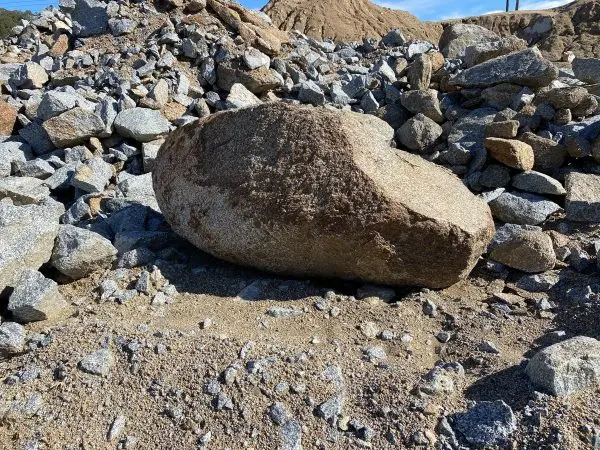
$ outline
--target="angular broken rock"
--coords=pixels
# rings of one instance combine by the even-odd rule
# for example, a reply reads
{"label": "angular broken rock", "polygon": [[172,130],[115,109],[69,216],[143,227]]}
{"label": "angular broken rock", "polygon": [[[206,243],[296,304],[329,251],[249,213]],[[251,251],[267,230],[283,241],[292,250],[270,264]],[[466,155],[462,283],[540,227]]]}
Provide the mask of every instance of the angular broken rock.
{"label": "angular broken rock", "polygon": [[442,127],[428,117],[423,114],[419,113],[405,123],[397,130],[396,135],[401,144],[411,150],[422,151],[433,145],[438,138],[442,135],[443,131]]}
{"label": "angular broken rock", "polygon": [[463,59],[466,53],[466,49],[471,46],[500,40],[500,36],[484,27],[472,24],[455,23],[446,26],[440,40],[439,46],[443,55],[449,59]]}
{"label": "angular broken rock", "polygon": [[572,64],[573,71],[577,79],[587,83],[595,84],[600,83],[600,59],[596,58],[575,58]]}
{"label": "angular broken rock", "polygon": [[14,290],[9,299],[8,308],[16,322],[22,323],[26,323],[45,320],[59,316],[63,310],[67,307],[67,303],[63,295],[59,292],[57,283],[50,279],[45,278],[41,273],[36,270],[28,269],[22,273],[17,282]]}
{"label": "angular broken rock", "polygon": [[489,137],[484,140],[485,147],[493,158],[512,168],[520,170],[531,170],[534,165],[534,155],[532,147],[528,144],[517,140]]}
{"label": "angular broken rock", "polygon": [[537,273],[552,269],[556,262],[556,258],[551,238],[538,227],[527,227],[511,224],[507,224],[498,228],[496,236],[490,245],[490,258],[496,261],[515,269],[530,273]]}
{"label": "angular broken rock", "polygon": [[171,134],[159,152],[153,174],[156,196],[163,214],[174,230],[201,249],[228,261],[274,272],[302,276],[318,276],[359,279],[382,284],[440,287],[451,285],[469,273],[494,233],[494,227],[488,207],[473,195],[450,173],[416,156],[392,149],[393,129],[376,117],[277,103],[223,112],[184,127]]}
{"label": "angular broken rock", "polygon": [[580,222],[600,222],[600,175],[586,174],[573,172],[566,176],[566,186],[567,194],[565,204],[566,215],[569,220]]}
{"label": "angular broken rock", "polygon": [[61,206],[39,205],[13,206],[0,203],[0,293],[8,286],[15,286],[22,271],[26,269],[38,269],[50,259],[54,242],[59,230],[59,218],[65,209]]}
{"label": "angular broken rock", "polygon": [[118,114],[114,122],[114,126],[117,132],[122,136],[126,138],[131,138],[140,142],[149,142],[155,140],[160,136],[169,132],[169,123],[165,117],[158,111],[150,109],[137,107],[137,108],[128,109],[123,111]]}
{"label": "angular broken rock", "polygon": [[475,66],[460,73],[450,80],[450,84],[467,88],[487,87],[502,83],[509,83],[536,88],[547,86],[558,77],[559,70],[550,62],[544,59],[537,48],[532,48],[496,58]]}
{"label": "angular broken rock", "polygon": [[9,356],[18,353],[22,351],[25,343],[25,334],[26,336],[25,328],[20,324],[13,322],[3,322],[0,326],[0,356]]}
{"label": "angular broken rock", "polygon": [[13,132],[17,118],[17,113],[13,107],[6,103],[0,100],[0,136],[10,136]]}
{"label": "angular broken rock", "polygon": [[116,258],[117,250],[109,240],[94,232],[76,227],[72,225],[61,225],[52,254],[50,262],[52,266],[65,275],[73,279],[80,279],[92,273],[97,270],[108,268]]}
{"label": "angular broken rock", "polygon": [[526,372],[533,383],[548,392],[556,396],[567,396],[596,384],[600,379],[600,341],[589,337],[579,336],[546,348],[535,355],[527,365]]}
{"label": "angular broken rock", "polygon": [[94,157],[82,164],[78,165],[71,180],[71,185],[87,193],[103,192],[104,189],[113,175],[114,170],[112,166],[104,161],[101,157]]}
{"label": "angular broken rock", "polygon": [[105,125],[101,118],[97,115],[81,107],[77,107],[63,113],[44,122],[42,126],[47,133],[54,146],[61,148],[68,147],[84,143],[91,137],[99,136],[104,131]]}
{"label": "angular broken rock", "polygon": [[86,356],[79,361],[78,366],[80,370],[93,375],[102,376],[107,376],[114,361],[114,358],[108,349],[100,349]]}
{"label": "angular broken rock", "polygon": [[504,192],[489,203],[490,207],[495,218],[506,223],[510,223],[526,225],[536,225],[541,223],[546,220],[549,216],[561,210],[559,205],[541,196],[535,194],[514,192],[515,193]]}
{"label": "angular broken rock", "polygon": [[458,413],[454,415],[454,428],[463,435],[467,442],[477,447],[483,447],[487,448],[500,446],[506,442],[510,436],[517,428],[517,421],[511,408],[503,400],[497,400],[493,401],[482,401],[478,402],[466,412],[462,413]]}

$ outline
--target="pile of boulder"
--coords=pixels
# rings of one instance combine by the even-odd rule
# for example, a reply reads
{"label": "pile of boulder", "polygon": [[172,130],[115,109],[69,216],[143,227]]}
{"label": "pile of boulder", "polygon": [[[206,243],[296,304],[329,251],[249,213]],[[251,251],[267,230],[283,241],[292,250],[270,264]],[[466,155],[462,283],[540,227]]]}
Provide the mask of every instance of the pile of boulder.
{"label": "pile of boulder", "polygon": [[[591,233],[572,233],[600,221],[600,110],[595,86],[600,82],[600,60],[575,58],[558,68],[520,38],[499,36],[477,25],[448,24],[439,45],[406,39],[401,30],[392,30],[381,39],[347,43],[314,40],[297,32],[286,35],[272,26],[267,17],[225,0],[173,1],[165,3],[65,0],[15,27],[0,49],[0,289],[8,301],[0,331],[0,351],[9,354],[21,351],[25,324],[65,313],[68,304],[57,292],[57,283],[80,279],[111,267],[129,268],[181,257],[177,249],[190,247],[180,236],[224,259],[276,272],[307,276],[333,276],[387,284],[445,287],[467,276],[483,254],[498,271],[515,268],[525,290],[548,291],[563,269],[587,274],[597,271],[599,244]],[[319,236],[320,242],[312,251],[302,244]],[[227,157],[207,150],[225,149]],[[300,150],[294,155],[284,153],[295,146]]]}

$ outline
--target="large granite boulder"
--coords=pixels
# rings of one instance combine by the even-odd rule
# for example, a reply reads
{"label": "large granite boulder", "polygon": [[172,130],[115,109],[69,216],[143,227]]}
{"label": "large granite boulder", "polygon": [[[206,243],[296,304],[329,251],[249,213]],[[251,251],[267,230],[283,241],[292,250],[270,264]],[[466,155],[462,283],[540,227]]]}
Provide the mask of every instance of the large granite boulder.
{"label": "large granite boulder", "polygon": [[469,273],[494,234],[494,227],[489,208],[478,199],[451,173],[416,156],[391,148],[393,129],[377,117],[276,103],[219,113],[184,127],[171,134],[159,152],[152,175],[159,205],[173,229],[201,249],[231,262],[288,275],[333,277],[356,279],[385,284],[443,287],[453,284]]}

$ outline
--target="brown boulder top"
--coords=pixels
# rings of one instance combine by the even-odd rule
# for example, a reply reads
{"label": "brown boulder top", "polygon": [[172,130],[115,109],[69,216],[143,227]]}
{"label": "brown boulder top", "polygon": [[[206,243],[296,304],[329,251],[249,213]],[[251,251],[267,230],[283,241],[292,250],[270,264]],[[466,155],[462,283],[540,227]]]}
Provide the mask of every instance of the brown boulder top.
{"label": "brown boulder top", "polygon": [[280,273],[302,276],[329,276],[391,284],[439,287],[453,284],[469,273],[495,231],[488,206],[475,197],[449,172],[418,157],[389,147],[394,131],[384,122],[371,116],[276,103],[216,114],[172,133],[159,153],[153,178],[158,202],[167,220],[175,230],[203,250],[228,261]]}
{"label": "brown boulder top", "polygon": [[393,29],[400,28],[406,37],[425,40],[433,42],[438,42],[442,32],[442,25],[434,23],[421,22],[413,15],[403,11],[383,7],[376,5],[369,0],[270,0],[263,10],[272,20],[275,26],[286,31],[298,30],[313,38],[322,40],[326,38],[344,42],[356,40],[360,41],[364,37],[379,37],[383,36]]}

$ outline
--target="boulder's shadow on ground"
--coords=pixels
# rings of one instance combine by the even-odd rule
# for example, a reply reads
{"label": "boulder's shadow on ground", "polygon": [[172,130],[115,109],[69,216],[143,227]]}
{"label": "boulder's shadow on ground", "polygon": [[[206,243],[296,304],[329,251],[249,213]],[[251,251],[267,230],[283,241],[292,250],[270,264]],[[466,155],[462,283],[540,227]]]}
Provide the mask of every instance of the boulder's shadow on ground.
{"label": "boulder's shadow on ground", "polygon": [[[180,249],[188,259],[185,264],[158,261],[157,265],[163,274],[181,293],[185,293],[223,297],[239,297],[245,300],[252,301],[270,300],[281,301],[298,300],[310,297],[323,296],[329,289],[338,294],[351,296],[356,294],[358,288],[366,284],[363,282],[314,277],[306,278],[279,275],[237,265],[219,259],[197,249],[190,244],[184,248]],[[414,288],[395,288],[397,299],[419,290]]]}

